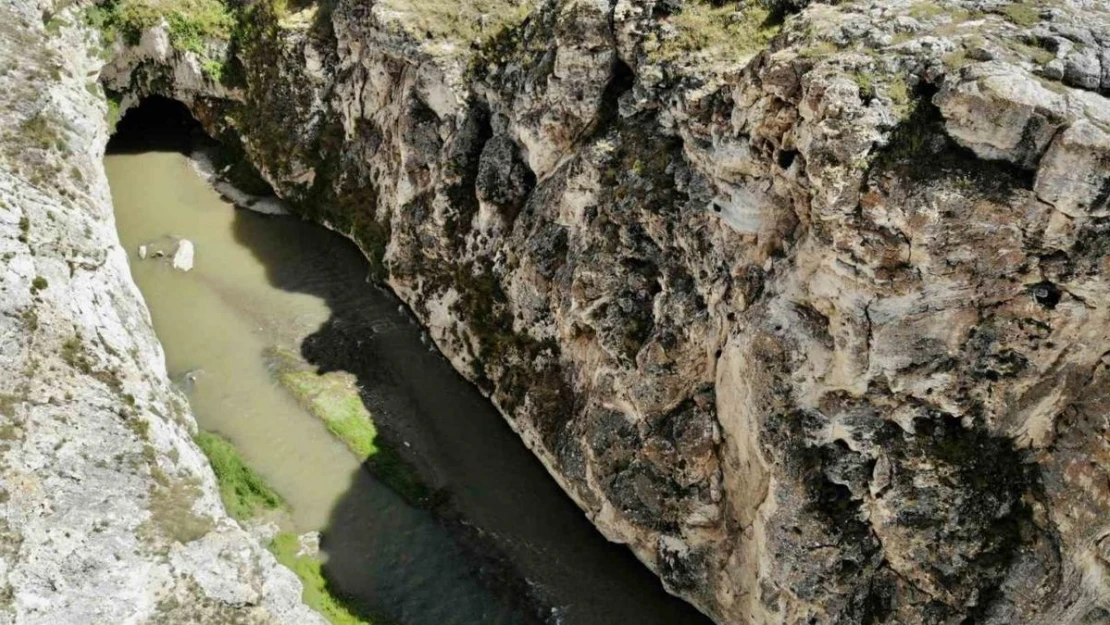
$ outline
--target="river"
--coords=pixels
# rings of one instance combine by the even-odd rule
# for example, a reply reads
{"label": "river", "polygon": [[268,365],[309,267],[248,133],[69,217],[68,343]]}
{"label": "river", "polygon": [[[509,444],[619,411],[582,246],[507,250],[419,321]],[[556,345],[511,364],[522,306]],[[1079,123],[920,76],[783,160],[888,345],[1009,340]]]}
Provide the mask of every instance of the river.
{"label": "river", "polygon": [[[604,540],[487,401],[434,350],[410,315],[392,294],[368,282],[369,266],[350,241],[317,225],[289,216],[268,216],[233,207],[217,194],[186,157],[193,123],[170,104],[145,105],[125,117],[105,159],[121,241],[128,251],[133,275],[147,303],[172,376],[183,381],[200,426],[225,436],[289,504],[296,532],[319,531],[326,575],[336,588],[401,625],[562,623],[568,625],[705,625],[708,621],[686,604],[666,594],[659,581],[624,548]],[[353,453],[276,380],[270,355],[276,348],[298,355],[321,372],[343,372],[357,383],[360,400],[425,482],[446,494],[447,505],[432,510],[410,504],[372,476]],[[139,245],[182,237],[195,244],[195,266],[188,272],[174,270],[166,259],[139,259]]]}

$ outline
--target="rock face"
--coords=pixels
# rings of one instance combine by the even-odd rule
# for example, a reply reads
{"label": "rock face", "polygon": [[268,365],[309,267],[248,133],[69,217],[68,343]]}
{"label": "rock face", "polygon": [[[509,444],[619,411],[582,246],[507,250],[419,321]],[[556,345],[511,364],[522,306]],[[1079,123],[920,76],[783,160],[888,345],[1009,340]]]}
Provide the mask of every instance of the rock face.
{"label": "rock face", "polygon": [[101,161],[107,136],[104,100],[91,76],[101,63],[85,56],[89,32],[72,26],[80,17],[70,11],[44,21],[45,5],[23,2],[0,5],[0,286],[0,513],[0,622],[8,624],[253,623],[323,624],[323,620],[300,603],[301,583],[223,511],[212,471],[189,435],[196,427],[183,398],[169,385],[159,347],[115,231],[110,196]]}
{"label": "rock face", "polygon": [[340,2],[287,16],[261,2],[241,10],[238,39],[208,49],[238,71],[220,84],[199,73],[197,55],[162,45],[164,26],[148,32],[139,48],[120,48],[100,79],[128,103],[155,92],[184,101],[212,133],[240,151],[298,212],[349,234],[421,319],[447,358],[484,391],[606,537],[628,544],[676,592],[722,623],[1110,623],[1110,205],[1110,16],[1105,3],[1071,0],[1049,2],[864,0],[812,5],[785,18],[754,5],[688,0],[497,2],[467,30],[442,27],[443,4]]}

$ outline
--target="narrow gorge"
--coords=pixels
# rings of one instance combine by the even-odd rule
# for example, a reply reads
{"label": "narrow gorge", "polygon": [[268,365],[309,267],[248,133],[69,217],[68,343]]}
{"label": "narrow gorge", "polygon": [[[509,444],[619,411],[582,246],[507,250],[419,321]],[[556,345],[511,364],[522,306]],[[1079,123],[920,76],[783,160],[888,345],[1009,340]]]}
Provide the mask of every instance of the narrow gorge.
{"label": "narrow gorge", "polygon": [[[347,557],[352,581],[374,567],[366,534],[396,524],[390,548],[426,530],[403,567],[373,574],[401,589],[329,579],[337,594],[381,601],[383,622],[699,623],[703,617],[655,588],[658,583],[718,624],[1110,624],[1110,6],[1099,0],[737,0],[110,0],[0,0],[0,396],[0,623],[315,623],[340,618],[316,605],[300,544],[284,554],[271,523],[245,520],[226,491],[226,457],[214,457],[203,393],[249,397],[219,430],[286,499],[322,497],[329,474],[352,473],[349,543],[321,537],[326,563]],[[278,435],[281,404],[254,404],[248,376],[292,388],[304,373],[345,383],[380,423],[381,459],[354,457],[317,422],[321,459],[296,470],[298,447]],[[174,339],[162,322],[177,316],[181,333],[204,324],[204,302],[183,292],[202,282],[215,305],[235,307],[245,324],[224,341],[267,359],[235,364],[212,387],[175,354],[207,349],[217,361],[239,351]],[[144,114],[157,124],[195,125],[217,188],[245,208],[231,209],[177,152],[103,155],[118,122],[117,148]],[[147,233],[128,218],[211,196],[213,221],[198,222],[195,270],[175,273],[166,259],[142,259],[191,218],[183,207]],[[434,568],[424,608],[402,608],[423,575]],[[291,522],[301,531],[327,525],[293,502]],[[245,211],[286,209],[307,223]],[[314,445],[309,429],[287,440]]]}

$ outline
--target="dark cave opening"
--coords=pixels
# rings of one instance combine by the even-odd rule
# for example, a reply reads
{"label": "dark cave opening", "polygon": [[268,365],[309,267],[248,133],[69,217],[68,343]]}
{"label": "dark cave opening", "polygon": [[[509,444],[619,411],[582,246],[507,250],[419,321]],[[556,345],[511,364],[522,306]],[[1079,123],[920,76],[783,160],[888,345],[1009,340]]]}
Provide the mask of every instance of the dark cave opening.
{"label": "dark cave opening", "polygon": [[266,197],[275,195],[274,190],[249,160],[234,134],[226,132],[215,139],[209,134],[183,102],[163,96],[153,95],[142,99],[137,106],[128,109],[117,124],[106,148],[106,154],[134,154],[146,152],[175,152],[187,155],[203,149],[222,179],[240,190],[253,196]]}
{"label": "dark cave opening", "polygon": [[200,124],[192,115],[187,107],[179,101],[160,96],[151,96],[144,99],[136,106],[128,110],[119,121],[107,145],[107,153],[112,154],[134,153],[154,151],[188,153],[200,145],[211,145],[215,142],[207,136]]}

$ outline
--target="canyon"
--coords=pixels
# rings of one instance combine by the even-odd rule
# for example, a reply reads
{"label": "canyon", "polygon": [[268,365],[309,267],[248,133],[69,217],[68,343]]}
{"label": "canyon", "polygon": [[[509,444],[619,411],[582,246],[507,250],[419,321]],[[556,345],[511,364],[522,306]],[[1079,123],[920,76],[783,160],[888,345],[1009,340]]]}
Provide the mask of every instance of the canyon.
{"label": "canyon", "polygon": [[602,534],[632,550],[675,593],[719,623],[1108,623],[1110,611],[1110,7],[1094,0],[855,0],[837,3],[590,0],[283,3],[129,2],[60,5],[24,0],[0,6],[2,276],[3,444],[4,594],[0,617],[19,623],[153,622],[186,606],[212,622],[317,622],[297,600],[297,581],[221,508],[211,473],[190,439],[191,415],[174,389],[115,233],[101,158],[111,113],[156,96],[179,101],[226,150],[228,183],[278,195],[297,214],[350,237],[456,370],[480,390]]}

